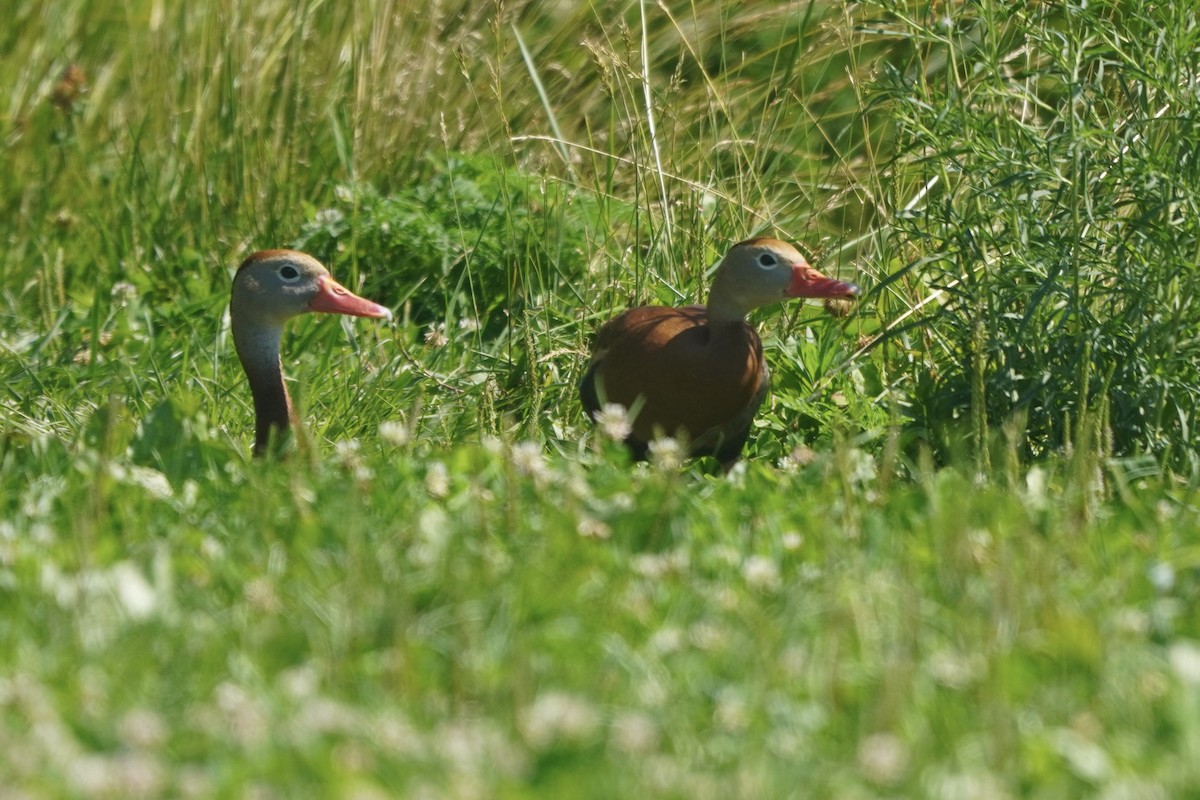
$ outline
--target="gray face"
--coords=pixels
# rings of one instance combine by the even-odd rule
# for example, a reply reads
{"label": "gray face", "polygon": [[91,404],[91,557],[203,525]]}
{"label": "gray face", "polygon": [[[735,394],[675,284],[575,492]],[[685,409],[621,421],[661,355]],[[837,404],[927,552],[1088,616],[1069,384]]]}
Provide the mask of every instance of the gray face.
{"label": "gray face", "polygon": [[735,277],[743,295],[758,305],[782,300],[792,279],[792,269],[794,265],[808,265],[802,255],[789,246],[780,243],[776,245],[756,244],[739,244],[729,254],[727,267]]}
{"label": "gray face", "polygon": [[791,244],[770,238],[759,238],[739,243],[733,246],[717,270],[708,305],[710,318],[732,320],[741,319],[754,309],[789,298],[821,298],[854,296],[858,290],[852,285],[825,276],[811,266]]}
{"label": "gray face", "polygon": [[329,275],[328,271],[316,260],[302,253],[273,251],[268,254],[253,257],[242,265],[234,279],[231,314],[273,325],[280,325],[288,319],[309,311],[309,303],[319,290],[322,278]]}
{"label": "gray face", "polygon": [[709,302],[710,310],[715,307],[722,316],[741,318],[756,308],[785,299],[793,277],[793,265],[808,266],[803,256],[790,245],[776,240],[754,240],[735,245],[724,258],[715,276]]}

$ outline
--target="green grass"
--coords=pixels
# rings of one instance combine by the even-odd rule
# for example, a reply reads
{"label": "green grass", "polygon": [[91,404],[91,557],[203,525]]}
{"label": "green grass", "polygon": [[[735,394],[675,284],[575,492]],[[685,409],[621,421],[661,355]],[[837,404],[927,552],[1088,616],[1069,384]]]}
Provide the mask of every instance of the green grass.
{"label": "green grass", "polygon": [[[0,34],[0,215],[0,604],[0,784],[6,797],[1187,797],[1200,790],[1200,507],[1196,502],[1196,151],[1196,15],[1183,6],[889,3],[494,4],[136,3],[20,2]],[[845,320],[798,304],[757,314],[775,382],[740,468],[726,479],[704,464],[635,466],[586,424],[574,394],[594,329],[630,303],[699,301],[725,247],[759,231],[797,241],[820,267],[868,290]],[[249,250],[298,245],[323,258],[342,282],[398,310],[397,323],[299,319],[285,335],[285,367],[306,421],[298,450],[285,463],[250,462],[251,402],[224,321],[232,269]],[[87,74],[77,98],[59,79],[68,63]]]}

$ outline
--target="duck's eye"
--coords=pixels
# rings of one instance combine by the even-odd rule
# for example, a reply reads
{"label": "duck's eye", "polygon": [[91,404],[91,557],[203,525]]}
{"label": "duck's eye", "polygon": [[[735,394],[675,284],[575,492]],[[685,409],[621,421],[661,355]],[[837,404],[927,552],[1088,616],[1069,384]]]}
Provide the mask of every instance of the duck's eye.
{"label": "duck's eye", "polygon": [[278,270],[280,276],[284,281],[291,282],[296,280],[301,276],[297,268],[291,265],[285,265]]}
{"label": "duck's eye", "polygon": [[778,264],[777,259],[769,253],[762,253],[758,258],[758,264],[763,268],[773,268]]}

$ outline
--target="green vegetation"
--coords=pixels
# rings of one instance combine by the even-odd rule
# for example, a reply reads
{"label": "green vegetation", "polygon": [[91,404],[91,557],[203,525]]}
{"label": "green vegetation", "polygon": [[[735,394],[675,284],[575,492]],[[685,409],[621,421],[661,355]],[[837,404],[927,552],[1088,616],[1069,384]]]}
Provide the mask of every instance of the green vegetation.
{"label": "green vegetation", "polygon": [[[1197,119],[1199,14],[1184,4],[701,2],[686,4],[465,3],[126,3],[18,0],[1,35],[0,277],[0,784],[6,797],[1185,797],[1200,791],[1200,448]],[[701,301],[710,269],[731,242],[762,232],[797,242],[825,272],[860,282],[866,296],[845,319],[799,303],[757,315],[775,380],[744,461],[727,479],[704,463],[631,466],[621,449],[585,424],[574,393],[596,325],[632,303]],[[283,358],[306,424],[290,460],[251,463],[251,403],[224,320],[232,269],[253,249],[303,246],[352,288],[399,311],[396,324],[306,317],[288,328]]]}

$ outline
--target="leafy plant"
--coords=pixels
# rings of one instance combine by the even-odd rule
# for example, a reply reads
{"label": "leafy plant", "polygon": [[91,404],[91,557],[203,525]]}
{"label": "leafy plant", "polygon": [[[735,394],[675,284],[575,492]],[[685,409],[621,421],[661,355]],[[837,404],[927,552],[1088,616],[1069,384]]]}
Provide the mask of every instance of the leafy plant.
{"label": "leafy plant", "polygon": [[1174,53],[1200,42],[1200,19],[1176,6],[1138,7],[1113,16],[1101,5],[983,4],[942,19],[910,17],[894,6],[890,17],[900,32],[920,43],[919,54],[906,63],[885,63],[879,92],[895,112],[899,135],[896,171],[916,176],[929,190],[924,202],[896,219],[896,245],[933,290],[945,296],[924,318],[922,374],[914,377],[913,415],[940,449],[969,431],[977,448],[986,448],[986,426],[1019,416],[1026,427],[1027,453],[1037,456],[1065,447],[1082,434],[1081,419],[1098,420],[1112,453],[1153,452],[1178,465],[1200,466],[1200,446],[1192,431],[1200,420],[1200,280],[1195,265],[1200,249],[1200,117],[1194,101],[1195,67],[1181,74]]}
{"label": "leafy plant", "polygon": [[294,246],[316,254],[335,266],[348,262],[370,264],[371,290],[381,296],[407,301],[414,322],[424,324],[462,315],[494,325],[579,275],[585,263],[585,242],[595,223],[595,208],[585,194],[569,192],[561,183],[498,164],[488,155],[456,155],[436,165],[426,179],[385,196],[365,182],[338,188],[335,205],[316,212],[303,228]]}

